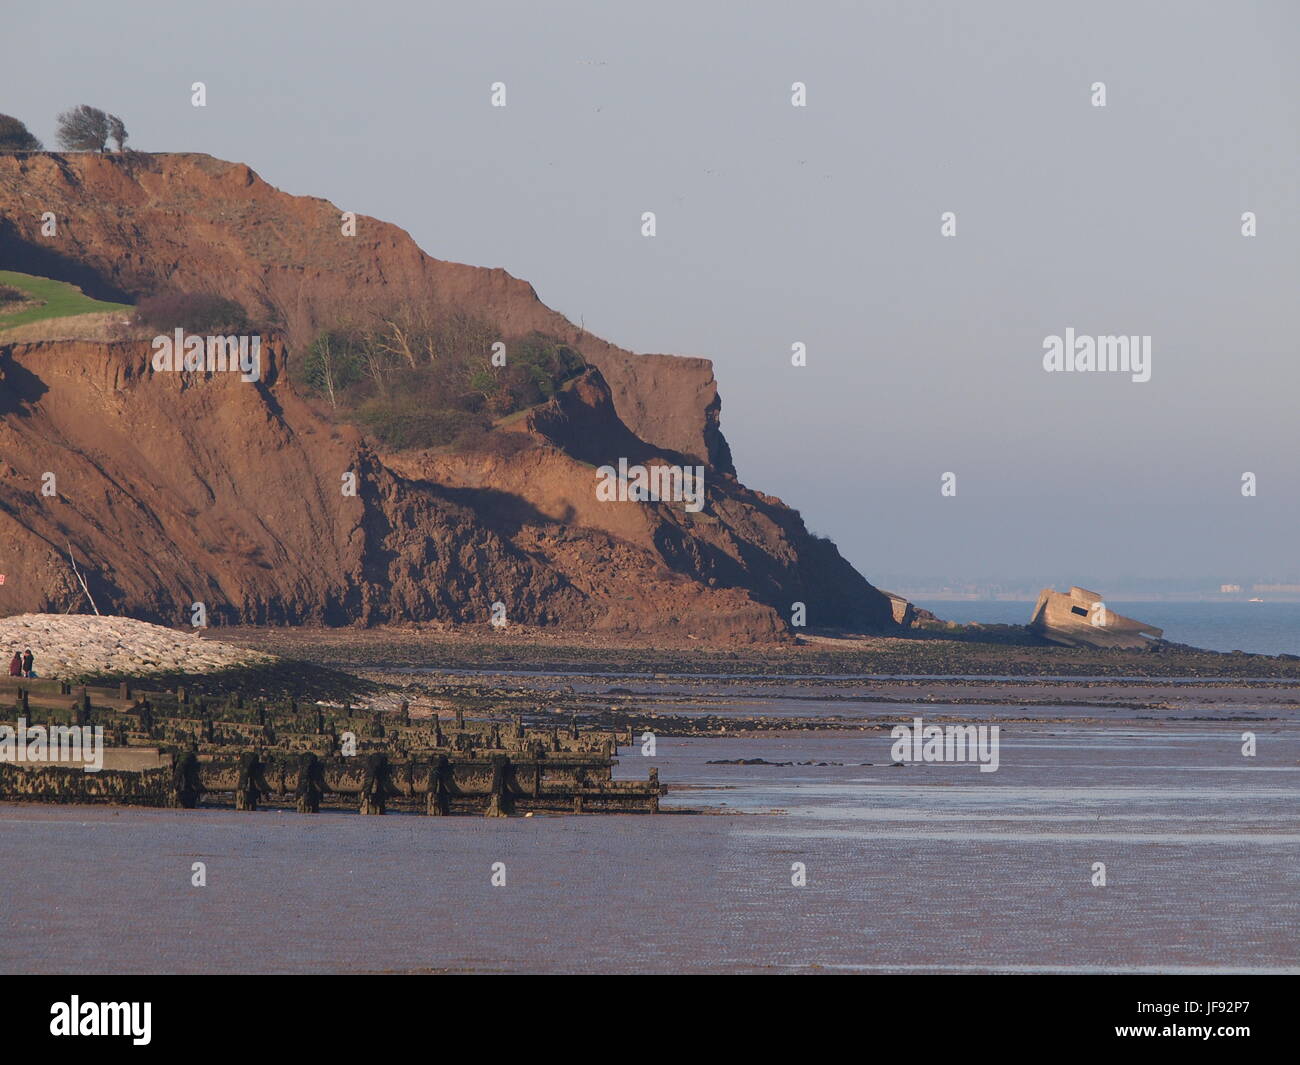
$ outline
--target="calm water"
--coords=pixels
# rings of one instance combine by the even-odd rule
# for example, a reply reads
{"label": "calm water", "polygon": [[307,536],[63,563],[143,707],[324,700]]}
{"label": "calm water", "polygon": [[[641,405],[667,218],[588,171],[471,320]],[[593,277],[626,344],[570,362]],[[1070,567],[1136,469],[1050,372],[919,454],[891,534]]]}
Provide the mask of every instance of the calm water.
{"label": "calm water", "polygon": [[[1300,654],[1300,602],[1129,602],[1108,600],[1108,606],[1122,614],[1164,629],[1165,639],[1218,651],[1240,650],[1265,654]],[[1024,624],[1029,621],[1034,604],[1029,602],[985,601],[921,601],[916,603],[946,620],[964,623],[973,621],[1003,624]]]}
{"label": "calm water", "polygon": [[[1240,756],[1240,726],[1172,714],[1163,720],[1004,725],[999,772],[960,765],[892,767],[888,732],[788,733],[768,738],[661,739],[654,762],[674,789],[668,806],[715,810],[713,815],[535,817],[507,820],[217,811],[187,812],[0,806],[0,972],[196,972],[841,970],[1300,971],[1300,731],[1294,715],[1258,725],[1259,755]],[[628,747],[618,773],[643,778],[648,760]],[[708,763],[754,757],[819,765],[745,766]],[[189,885],[194,861],[207,863],[208,887]],[[1107,863],[1108,887],[1088,883],[1096,861]],[[790,885],[793,862],[805,863],[807,887]],[[494,862],[506,863],[506,887],[489,884]]]}

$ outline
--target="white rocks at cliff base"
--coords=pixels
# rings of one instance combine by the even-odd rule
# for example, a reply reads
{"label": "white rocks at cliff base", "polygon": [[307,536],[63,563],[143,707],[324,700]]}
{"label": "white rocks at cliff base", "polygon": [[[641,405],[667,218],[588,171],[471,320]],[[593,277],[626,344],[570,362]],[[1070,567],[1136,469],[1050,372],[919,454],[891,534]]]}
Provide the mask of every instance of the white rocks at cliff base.
{"label": "white rocks at cliff base", "polygon": [[205,674],[229,668],[265,665],[276,661],[275,656],[129,618],[87,615],[25,614],[0,619],[0,669],[6,669],[15,651],[33,650],[35,673],[42,678],[64,678],[87,674],[106,673],[139,676],[161,673]]}

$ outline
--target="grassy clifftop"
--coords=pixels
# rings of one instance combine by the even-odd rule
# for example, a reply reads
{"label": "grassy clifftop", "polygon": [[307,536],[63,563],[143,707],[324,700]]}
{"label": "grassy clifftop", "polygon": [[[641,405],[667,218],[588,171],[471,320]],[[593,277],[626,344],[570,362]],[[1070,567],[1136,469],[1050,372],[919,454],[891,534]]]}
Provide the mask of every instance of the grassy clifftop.
{"label": "grassy clifftop", "polygon": [[96,300],[87,296],[77,287],[68,283],[14,271],[0,271],[0,285],[16,289],[26,294],[27,300],[11,303],[0,303],[0,331],[41,321],[75,316],[126,311],[127,305]]}

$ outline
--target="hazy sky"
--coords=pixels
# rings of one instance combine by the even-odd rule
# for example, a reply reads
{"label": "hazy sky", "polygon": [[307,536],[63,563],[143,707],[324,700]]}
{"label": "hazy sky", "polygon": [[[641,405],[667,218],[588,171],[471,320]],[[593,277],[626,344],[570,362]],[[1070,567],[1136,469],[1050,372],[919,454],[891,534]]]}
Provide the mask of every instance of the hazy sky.
{"label": "hazy sky", "polygon": [[[40,3],[6,12],[0,103],[52,146],[56,112],[86,101],[122,115],[139,150],[196,150],[247,163],[274,185],[398,223],[434,256],[505,269],[532,282],[543,301],[611,341],[633,350],[712,357],[723,397],[723,424],[743,480],[800,508],[870,579],[899,574],[1209,577],[1298,575],[1300,343],[1300,3],[935,3],[396,3]],[[1070,327],[1080,334],[1152,336],[1152,379],[1043,371],[1043,338]],[[640,236],[641,212],[657,212],[658,236]],[[190,84],[207,83],[208,107],[191,107]],[[941,212],[957,212],[957,236],[940,236]],[[507,107],[490,107],[489,86],[506,83]],[[807,108],[791,107],[793,81],[807,83]],[[940,497],[941,474],[957,473],[957,496]],[[1241,236],[1242,212],[1257,213],[1258,236]],[[1241,496],[1244,471],[1258,475],[1258,497]],[[790,366],[795,341],[807,344],[808,366]],[[1091,106],[1093,82],[1106,83],[1107,107]]]}

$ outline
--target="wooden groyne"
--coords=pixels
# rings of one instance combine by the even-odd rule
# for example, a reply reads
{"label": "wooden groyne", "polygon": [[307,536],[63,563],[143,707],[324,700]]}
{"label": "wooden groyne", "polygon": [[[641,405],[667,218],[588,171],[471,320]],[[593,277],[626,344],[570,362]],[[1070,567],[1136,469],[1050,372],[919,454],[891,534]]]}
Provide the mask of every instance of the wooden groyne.
{"label": "wooden groyne", "polygon": [[28,728],[74,725],[103,727],[105,767],[94,773],[77,764],[0,763],[0,801],[118,804],[184,808],[218,805],[244,810],[285,807],[305,813],[348,808],[370,815],[405,809],[436,816],[469,813],[497,816],[534,812],[657,812],[664,790],[653,767],[646,781],[614,781],[611,776],[620,737],[608,731],[581,731],[575,720],[566,727],[525,727],[520,717],[502,721],[424,719],[413,722],[405,702],[395,715],[293,702],[248,704],[238,695],[218,701],[190,695],[183,687],[171,692],[142,691],[125,682],[116,688],[73,686],[65,682],[0,677],[1,723],[16,729],[21,718]]}

